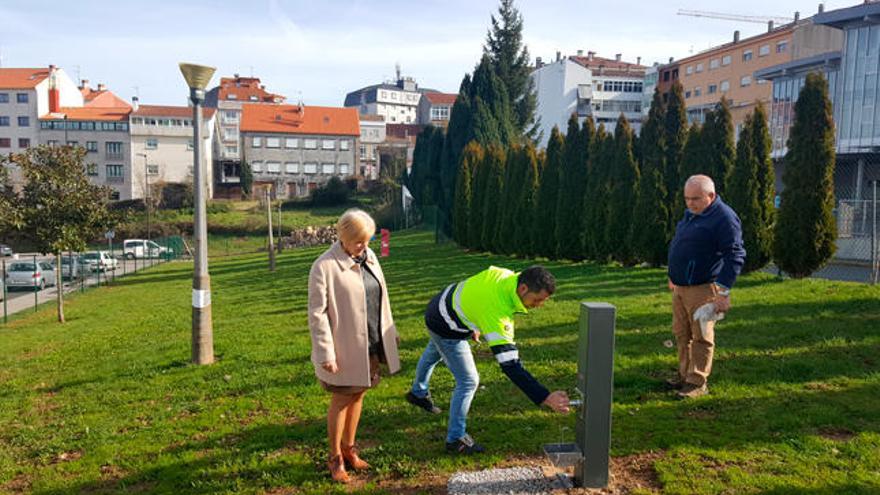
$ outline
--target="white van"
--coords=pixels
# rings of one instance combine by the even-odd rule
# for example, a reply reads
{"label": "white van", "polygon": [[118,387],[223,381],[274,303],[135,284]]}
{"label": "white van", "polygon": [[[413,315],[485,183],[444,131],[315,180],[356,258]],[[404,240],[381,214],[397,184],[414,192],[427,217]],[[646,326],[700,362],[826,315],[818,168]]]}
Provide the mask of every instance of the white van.
{"label": "white van", "polygon": [[170,255],[173,254],[173,249],[158,245],[153,241],[141,239],[126,239],[123,244],[123,254],[126,259],[145,258],[157,258],[166,254]]}

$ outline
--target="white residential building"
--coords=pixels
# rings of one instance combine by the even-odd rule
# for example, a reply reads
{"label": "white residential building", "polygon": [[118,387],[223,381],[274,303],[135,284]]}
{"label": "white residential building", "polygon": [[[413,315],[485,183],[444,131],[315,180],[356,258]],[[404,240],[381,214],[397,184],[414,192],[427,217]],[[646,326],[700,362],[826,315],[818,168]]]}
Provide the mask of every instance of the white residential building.
{"label": "white residential building", "polygon": [[415,80],[409,77],[401,77],[398,70],[398,76],[395,83],[388,82],[370,86],[348,93],[345,99],[344,106],[354,108],[361,114],[382,116],[387,124],[403,123],[408,124],[418,122],[418,107],[424,92],[436,92],[432,90],[420,90]]}

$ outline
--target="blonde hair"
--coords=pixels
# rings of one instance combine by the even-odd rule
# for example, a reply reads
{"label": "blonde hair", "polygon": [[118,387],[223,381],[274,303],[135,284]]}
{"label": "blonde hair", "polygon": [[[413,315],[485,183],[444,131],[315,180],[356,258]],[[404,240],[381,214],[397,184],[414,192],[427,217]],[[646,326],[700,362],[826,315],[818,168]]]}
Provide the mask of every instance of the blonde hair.
{"label": "blonde hair", "polygon": [[362,210],[357,208],[353,208],[344,212],[337,222],[336,227],[337,233],[340,239],[350,240],[373,236],[376,228],[375,223],[369,214]]}

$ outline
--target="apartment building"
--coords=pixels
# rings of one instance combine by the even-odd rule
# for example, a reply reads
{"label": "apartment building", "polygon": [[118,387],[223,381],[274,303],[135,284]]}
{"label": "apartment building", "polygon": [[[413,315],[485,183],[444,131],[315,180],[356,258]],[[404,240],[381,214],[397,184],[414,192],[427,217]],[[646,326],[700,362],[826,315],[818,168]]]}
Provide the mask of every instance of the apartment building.
{"label": "apartment building", "polygon": [[418,114],[417,123],[424,125],[432,125],[446,129],[450,118],[453,106],[457,98],[457,94],[442,93],[436,92],[427,92],[423,94],[418,106]]}
{"label": "apartment building", "polygon": [[537,114],[541,124],[541,145],[545,146],[554,125],[565,133],[570,116],[575,113],[581,122],[589,116],[598,124],[603,124],[608,131],[613,131],[619,116],[623,114],[637,133],[643,119],[643,90],[646,67],[640,65],[640,56],[635,63],[622,61],[622,54],[617,54],[614,59],[600,57],[590,50],[585,57],[580,50],[576,56],[564,57],[558,52],[555,62],[545,64],[539,57],[536,61],[536,69],[530,74],[535,84],[537,100]]}
{"label": "apartment building", "polygon": [[274,198],[291,198],[307,196],[310,192],[324,184],[333,176],[343,178],[354,174],[357,161],[358,140],[360,136],[359,119],[357,109],[296,105],[273,105],[243,104],[241,122],[242,160],[246,161],[252,169],[254,181],[254,191],[268,189]]}
{"label": "apartment building", "polygon": [[[159,185],[171,183],[193,183],[193,107],[178,106],[140,105],[135,97],[130,119],[130,134],[132,198],[144,198],[148,193],[153,194]],[[208,197],[212,197],[214,182],[212,162],[212,148],[216,110],[212,108],[203,108],[203,123],[200,135],[202,148],[201,159],[205,162],[206,175],[205,179]]]}
{"label": "apartment building", "polygon": [[365,87],[347,94],[344,101],[344,107],[355,108],[361,114],[382,116],[387,124],[414,124],[419,122],[418,110],[423,94],[437,91],[429,89],[421,89],[413,78],[401,76],[398,67],[395,81]]}
{"label": "apartment building", "polygon": [[221,78],[220,84],[206,92],[205,107],[217,109],[217,117],[214,122],[213,158],[211,174],[216,178],[214,192],[217,197],[240,198],[240,169],[242,158],[240,126],[242,115],[242,106],[247,104],[279,105],[285,103],[286,97],[267,91],[259,77],[243,77],[235,73],[231,78],[227,77]]}
{"label": "apartment building", "polygon": [[380,167],[378,148],[386,139],[386,125],[383,117],[375,115],[367,115],[359,114],[360,134],[360,138],[358,147],[359,173],[365,180],[374,180],[378,179]]}

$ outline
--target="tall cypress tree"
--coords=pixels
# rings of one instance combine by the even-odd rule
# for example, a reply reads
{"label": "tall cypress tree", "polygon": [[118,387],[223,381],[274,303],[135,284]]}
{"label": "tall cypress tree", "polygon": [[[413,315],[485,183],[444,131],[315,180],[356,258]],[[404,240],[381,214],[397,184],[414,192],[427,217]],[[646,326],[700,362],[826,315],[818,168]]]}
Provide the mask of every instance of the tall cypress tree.
{"label": "tall cypress tree", "polygon": [[667,225],[670,214],[666,199],[666,184],[664,180],[665,164],[665,142],[663,129],[664,119],[664,111],[659,91],[655,89],[652,104],[647,118],[642,127],[639,143],[641,150],[639,193],[636,203],[635,216],[639,223],[633,234],[633,250],[639,258],[653,265],[657,266],[667,263],[668,249]]}
{"label": "tall cypress tree", "polygon": [[734,129],[729,107],[729,100],[723,97],[711,114],[711,118],[708,118],[702,132],[702,140],[705,147],[705,164],[706,172],[714,181],[717,193],[723,197],[726,192],[726,184],[735,159],[735,142]]}
{"label": "tall cypress tree", "polygon": [[481,245],[485,251],[500,252],[495,242],[497,238],[496,234],[501,222],[501,216],[506,205],[502,204],[504,183],[504,168],[506,160],[505,150],[500,144],[490,144],[487,148],[484,162],[488,168],[487,182],[483,191],[483,221],[481,239]]}
{"label": "tall cypress tree", "polygon": [[[689,127],[682,157],[681,170],[681,177],[682,183],[690,177],[698,174],[711,175],[710,170],[707,166],[707,152],[703,142],[703,136],[702,132],[704,128],[698,123],[694,123]],[[683,183],[677,193],[677,203],[683,204],[683,197],[681,192],[683,189]],[[707,122],[713,117],[710,111],[707,117]],[[676,219],[681,216],[679,214]]]}
{"label": "tall cypress tree", "polygon": [[495,74],[502,82],[507,91],[508,105],[512,111],[514,128],[517,134],[533,138],[537,130],[535,123],[536,95],[534,89],[534,83],[530,76],[531,71],[529,51],[522,43],[523,18],[513,4],[513,0],[501,0],[497,17],[493,15],[484,48],[484,54],[489,56]]}
{"label": "tall cypress tree", "polygon": [[755,240],[751,251],[747,251],[746,268],[758,269],[769,263],[772,258],[773,230],[776,218],[775,201],[776,192],[775,187],[775,175],[773,163],[771,156],[772,142],[766,113],[762,104],[758,103],[753,115],[751,136],[753,153],[757,164],[757,181],[758,213],[755,217]]}
{"label": "tall cypress tree", "polygon": [[590,151],[588,171],[589,175],[588,186],[584,201],[584,216],[585,220],[584,237],[584,245],[588,258],[602,262],[608,261],[609,249],[605,242],[605,232],[608,215],[608,182],[612,156],[613,140],[605,131],[604,124],[600,123],[593,140],[593,145]]}
{"label": "tall cypress tree", "polygon": [[594,132],[592,118],[588,117],[581,128],[576,115],[572,114],[569,120],[567,133],[565,139],[564,156],[560,178],[560,191],[557,204],[556,239],[558,243],[557,252],[560,257],[575,260],[583,259],[584,253],[582,237],[582,232],[584,227],[583,212],[583,204],[587,178],[587,162],[589,155],[589,146]]}
{"label": "tall cypress tree", "polygon": [[632,264],[635,260],[632,239],[634,215],[634,207],[637,201],[639,177],[639,172],[632,149],[633,133],[625,116],[621,114],[618,119],[615,129],[614,135],[612,167],[609,174],[608,216],[605,227],[605,244],[613,248],[610,253],[615,260],[627,265]]}
{"label": "tall cypress tree", "polygon": [[785,158],[782,198],[774,233],[774,258],[779,267],[794,278],[807,277],[825,264],[835,253],[836,223],[833,214],[834,200],[833,181],[835,162],[834,125],[826,81],[820,73],[812,73],[807,75],[805,85],[801,90],[795,106],[795,118],[787,145],[788,149]]}
{"label": "tall cypress tree", "polygon": [[539,192],[540,158],[533,144],[529,141],[524,147],[520,148],[521,157],[514,162],[521,165],[522,173],[522,183],[520,199],[514,204],[515,218],[517,223],[513,238],[515,245],[513,250],[523,256],[535,256],[535,230],[531,227],[536,223],[535,219],[538,213],[537,202]]}
{"label": "tall cypress tree", "polygon": [[[472,124],[471,83],[470,75],[465,75],[461,83],[458,95],[452,108],[443,146],[441,165],[439,171],[441,192],[438,203],[440,211],[438,215],[442,229],[447,235],[451,235],[453,228],[452,217],[457,176],[462,150],[474,137]],[[473,174],[473,166],[470,173]]]}
{"label": "tall cypress tree", "polygon": [[472,206],[472,182],[473,172],[477,164],[483,160],[483,150],[476,142],[472,142],[463,150],[455,191],[453,231],[454,240],[462,247],[470,247],[470,239],[469,222]]}
{"label": "tall cypress tree", "polygon": [[541,174],[538,201],[538,212],[534,223],[535,241],[537,254],[550,258],[555,258],[557,245],[556,233],[557,205],[560,188],[560,176],[562,165],[564,149],[564,142],[558,128],[554,126],[547,146],[546,157],[546,165]]}
{"label": "tall cypress tree", "polygon": [[471,170],[472,179],[471,184],[471,202],[468,221],[468,247],[478,250],[486,249],[482,243],[483,224],[485,220],[483,216],[485,209],[485,196],[487,184],[489,183],[490,167],[487,162],[488,161],[487,150],[481,146],[481,161],[472,163],[473,166]]}
{"label": "tall cypress tree", "polygon": [[489,56],[484,54],[474,73],[471,89],[473,116],[471,124],[473,128],[474,138],[484,146],[493,143],[507,144],[519,142],[519,134],[516,130],[512,111],[507,91],[503,82],[494,72]]}
{"label": "tall cypress tree", "polygon": [[493,244],[497,252],[504,254],[513,254],[519,252],[514,241],[515,232],[520,225],[520,220],[517,216],[518,212],[517,204],[522,199],[522,190],[526,173],[522,145],[513,145],[507,150],[502,199],[499,216],[500,220]]}
{"label": "tall cypress tree", "polygon": [[[675,81],[669,94],[668,101],[666,107],[664,132],[665,152],[665,171],[664,176],[666,188],[666,203],[669,213],[675,212],[679,201],[679,192],[683,187],[683,180],[681,172],[681,164],[683,151],[687,136],[687,128],[686,107],[683,96],[683,90],[679,81]],[[671,239],[678,219],[670,215],[667,224],[667,236]]]}
{"label": "tall cypress tree", "polygon": [[431,125],[427,125],[419,134],[416,139],[416,144],[413,153],[413,158],[410,172],[406,177],[406,185],[418,205],[423,206],[432,203],[425,198],[428,188],[428,178],[431,166],[431,151],[435,127]]}

